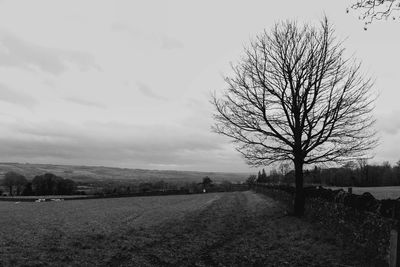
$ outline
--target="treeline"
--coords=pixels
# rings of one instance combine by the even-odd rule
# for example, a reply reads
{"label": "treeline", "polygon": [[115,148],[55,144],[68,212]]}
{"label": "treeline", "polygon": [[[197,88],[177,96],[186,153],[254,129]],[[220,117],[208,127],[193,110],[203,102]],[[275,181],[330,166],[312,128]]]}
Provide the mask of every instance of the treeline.
{"label": "treeline", "polygon": [[8,195],[13,196],[18,196],[25,195],[23,196],[38,195],[70,195],[75,193],[76,189],[76,184],[73,180],[69,179],[65,179],[61,177],[55,175],[51,173],[47,173],[42,175],[35,176],[31,181],[28,181],[26,177],[21,174],[14,172],[7,172],[4,176],[4,178],[1,184],[7,189]]}
{"label": "treeline", "polygon": [[[349,186],[364,187],[387,186],[400,186],[400,160],[392,167],[389,162],[385,162],[379,165],[370,165],[364,160],[348,162],[341,167],[331,168],[322,168],[315,165],[313,168],[304,170],[304,182],[307,184],[319,184],[331,186]],[[295,180],[294,170],[291,170],[288,166],[281,166],[277,169],[272,169],[267,176],[263,168],[257,175],[250,176],[247,181],[249,183],[277,183],[292,184]]]}
{"label": "treeline", "polygon": [[[198,182],[186,183],[180,182],[168,182],[161,180],[150,182],[142,182],[134,181],[128,182],[108,180],[91,183],[79,182],[77,183],[70,179],[65,179],[50,173],[36,176],[29,182],[23,175],[13,172],[9,172],[5,174],[3,181],[0,180],[0,184],[2,184],[8,195],[13,196],[56,195],[83,195],[108,196],[153,195],[178,194],[185,194],[209,192],[225,192],[242,190],[248,187],[244,184],[237,184],[226,181],[215,183],[211,178],[206,176]],[[3,194],[0,187],[0,194]]]}
{"label": "treeline", "polygon": [[206,176],[198,183],[194,182],[190,183],[171,183],[161,180],[153,182],[145,182],[133,184],[134,183],[119,183],[113,182],[98,184],[92,184],[93,188],[86,191],[85,194],[102,195],[130,195],[144,193],[150,193],[166,192],[188,194],[194,193],[211,192],[225,192],[237,190],[244,185],[232,183],[228,181],[224,181],[220,183],[214,183],[211,178]]}

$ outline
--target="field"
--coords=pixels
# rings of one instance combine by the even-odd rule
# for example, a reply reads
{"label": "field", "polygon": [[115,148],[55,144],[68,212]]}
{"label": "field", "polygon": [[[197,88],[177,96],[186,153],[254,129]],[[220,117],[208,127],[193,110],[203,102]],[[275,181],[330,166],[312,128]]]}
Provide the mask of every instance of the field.
{"label": "field", "polygon": [[[368,192],[372,194],[375,198],[380,199],[396,199],[400,197],[400,186],[387,186],[383,187],[352,187],[353,189],[353,193],[356,194],[362,194],[366,192]],[[328,187],[333,189],[337,189],[341,188],[347,191],[347,187]]]}
{"label": "field", "polygon": [[244,173],[205,172],[185,171],[159,170],[132,169],[124,168],[118,168],[98,166],[82,166],[62,165],[38,164],[4,163],[0,163],[0,179],[2,178],[3,174],[9,171],[14,171],[24,175],[29,180],[35,176],[49,172],[64,178],[70,178],[77,182],[83,182],[87,183],[96,182],[134,182],[155,181],[163,179],[166,182],[200,182],[203,177],[207,176],[211,177],[213,181],[220,182],[226,180],[233,182],[245,181],[250,174]]}
{"label": "field", "polygon": [[278,202],[266,197],[247,191],[248,192],[216,193],[191,195],[67,201],[63,202],[25,203],[0,202],[0,246],[0,266],[158,266],[333,266],[337,266],[341,264],[362,265],[362,259],[352,251],[343,247],[333,234],[310,223],[287,215],[284,207]]}

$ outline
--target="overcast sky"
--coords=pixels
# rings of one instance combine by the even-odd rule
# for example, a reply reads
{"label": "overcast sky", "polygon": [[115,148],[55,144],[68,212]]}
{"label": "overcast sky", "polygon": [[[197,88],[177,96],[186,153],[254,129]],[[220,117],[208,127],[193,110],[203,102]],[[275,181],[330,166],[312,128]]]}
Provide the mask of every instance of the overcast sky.
{"label": "overcast sky", "polygon": [[210,92],[225,89],[223,75],[230,75],[229,63],[239,59],[250,39],[265,29],[270,29],[276,21],[290,19],[317,23],[325,14],[335,26],[339,38],[347,38],[344,44],[348,52],[363,61],[363,70],[376,79],[375,88],[381,93],[376,105],[377,127],[382,140],[375,152],[374,162],[389,161],[393,163],[400,159],[400,76],[399,71],[400,23],[391,21],[377,22],[364,31],[362,22],[357,19],[358,13],[345,14],[350,1],[315,0],[311,1],[221,1],[164,1],[108,1],[0,0],[0,161],[113,166],[137,168],[215,171],[250,171],[228,139],[211,132],[213,108],[209,102]]}

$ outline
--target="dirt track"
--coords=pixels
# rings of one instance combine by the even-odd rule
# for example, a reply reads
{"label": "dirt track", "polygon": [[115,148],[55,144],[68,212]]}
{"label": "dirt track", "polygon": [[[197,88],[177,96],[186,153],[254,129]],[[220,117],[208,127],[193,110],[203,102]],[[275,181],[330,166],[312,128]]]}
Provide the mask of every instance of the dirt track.
{"label": "dirt track", "polygon": [[120,228],[106,234],[87,234],[77,237],[63,244],[59,244],[54,247],[49,247],[39,260],[31,265],[47,263],[52,266],[191,266],[341,266],[366,265],[359,262],[341,248],[334,235],[322,230],[307,222],[287,215],[284,207],[279,203],[269,198],[250,192],[237,192],[217,195],[209,200],[199,209],[185,213],[185,216],[164,220],[160,223],[147,227],[141,227],[133,222],[131,227]]}

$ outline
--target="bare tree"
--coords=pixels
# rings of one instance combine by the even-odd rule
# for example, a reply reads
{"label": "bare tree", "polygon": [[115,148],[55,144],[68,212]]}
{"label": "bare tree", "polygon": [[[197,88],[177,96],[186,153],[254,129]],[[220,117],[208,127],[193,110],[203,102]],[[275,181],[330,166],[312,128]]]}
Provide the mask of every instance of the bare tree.
{"label": "bare tree", "polygon": [[220,96],[213,95],[212,102],[216,108],[214,131],[229,137],[237,144],[237,149],[244,157],[249,165],[260,166],[282,161],[293,161],[295,169],[296,192],[294,208],[295,214],[301,216],[304,212],[303,168],[305,164],[347,160],[363,157],[376,143],[375,134],[373,128],[374,120],[371,114],[375,97],[372,91],[372,82],[360,73],[360,64],[350,59],[344,58],[344,50],[341,43],[335,39],[333,30],[325,17],[319,26],[306,25],[298,26],[295,22],[277,23],[270,33],[265,32],[256,38],[246,50],[244,57],[236,65],[232,65],[233,75],[225,78],[227,87]]}
{"label": "bare tree", "polygon": [[351,8],[362,12],[360,19],[364,20],[366,24],[370,24],[375,20],[379,20],[391,18],[394,20],[399,18],[399,14],[397,13],[400,9],[400,0],[358,0],[353,4],[352,3]]}
{"label": "bare tree", "polygon": [[289,172],[290,166],[289,164],[284,162],[285,163],[281,163],[279,166],[280,173],[283,177],[284,176]]}
{"label": "bare tree", "polygon": [[359,158],[361,159],[357,159],[358,167],[358,168],[360,175],[361,181],[367,184],[369,183],[368,168],[368,163],[367,159],[363,158]]}

